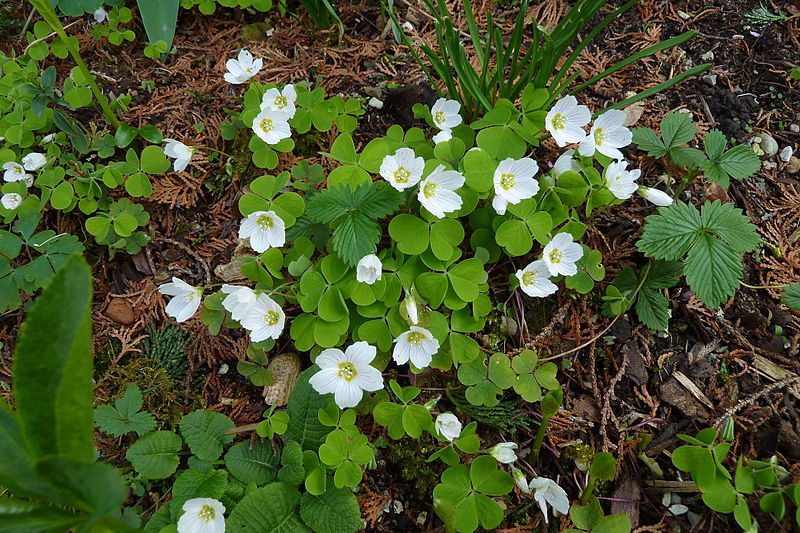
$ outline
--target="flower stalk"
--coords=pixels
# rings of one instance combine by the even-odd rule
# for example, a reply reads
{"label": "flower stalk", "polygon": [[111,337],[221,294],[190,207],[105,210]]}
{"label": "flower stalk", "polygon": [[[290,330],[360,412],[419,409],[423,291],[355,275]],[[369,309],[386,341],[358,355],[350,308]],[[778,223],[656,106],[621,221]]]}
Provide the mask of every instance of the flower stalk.
{"label": "flower stalk", "polygon": [[50,4],[48,0],[30,0],[30,3],[43,19],[62,40],[73,59],[87,81],[97,103],[100,107],[106,121],[116,129],[120,126],[120,122],[115,115],[108,100],[96,82],[95,78],[82,58],[78,49],[68,36],[54,9]]}

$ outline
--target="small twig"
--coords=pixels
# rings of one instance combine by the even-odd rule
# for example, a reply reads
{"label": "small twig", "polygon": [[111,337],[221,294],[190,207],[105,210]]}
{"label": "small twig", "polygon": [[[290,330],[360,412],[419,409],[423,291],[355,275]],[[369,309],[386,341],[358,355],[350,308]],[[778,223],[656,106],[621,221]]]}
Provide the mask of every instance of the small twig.
{"label": "small twig", "polygon": [[717,418],[711,425],[713,427],[718,428],[725,419],[733,416],[744,408],[753,404],[756,400],[774,391],[800,382],[800,376],[796,376],[773,383],[759,392],[752,395],[740,401],[734,406],[726,410],[724,414]]}

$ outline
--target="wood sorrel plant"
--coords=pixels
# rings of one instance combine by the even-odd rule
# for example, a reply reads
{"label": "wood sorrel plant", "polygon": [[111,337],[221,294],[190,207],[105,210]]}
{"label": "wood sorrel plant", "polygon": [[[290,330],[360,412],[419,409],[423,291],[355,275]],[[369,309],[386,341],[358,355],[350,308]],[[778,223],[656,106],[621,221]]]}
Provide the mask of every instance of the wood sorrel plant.
{"label": "wood sorrel plant", "polygon": [[[416,109],[438,132],[433,139],[426,129],[394,127],[359,149],[347,130],[336,138],[326,156],[337,165],[318,188],[304,181],[305,172],[259,176],[238,204],[243,216],[239,235],[253,251],[234,258],[250,283],[224,286],[207,298],[201,317],[215,333],[223,326],[244,328],[264,354],[286,337],[315,364],[302,373],[290,396],[284,443],[304,449],[304,488],[311,494],[328,494],[329,487],[354,489],[375,459],[375,445],[358,430],[357,415],[371,414],[390,439],[428,439],[441,444],[429,458],[449,464],[433,494],[437,514],[458,532],[498,526],[504,515],[495,500],[513,490],[512,476],[503,465],[517,463],[517,443],[505,442],[482,448],[477,423],[463,428],[457,416],[439,411],[436,398],[421,404],[421,389],[392,380],[387,391],[380,370],[393,375],[445,372],[456,367],[458,383],[447,384],[447,390],[461,389],[468,403],[477,408],[496,406],[510,391],[531,402],[548,399],[530,457],[538,457],[548,419],[557,414],[561,400],[556,365],[539,359],[533,350],[512,355],[483,347],[470,335],[484,331],[499,293],[518,290],[522,298],[547,298],[562,285],[585,294],[604,277],[601,254],[580,243],[592,214],[639,194],[660,205],[672,204],[670,196],[641,186],[639,170],[629,169],[621,152],[633,139],[620,110],[603,111],[591,125],[592,112],[571,96],[550,105],[549,92],[527,86],[519,107],[502,98],[480,119],[465,125],[456,102],[441,100],[430,109]],[[250,129],[250,146],[256,166],[271,169],[278,165],[277,152],[294,148],[293,135],[339,123],[347,129],[351,107],[343,100],[328,104],[303,87],[275,87],[252,83],[245,93],[245,109],[232,125]],[[587,529],[607,520],[615,532],[628,530],[630,524],[616,515],[606,518],[593,495],[597,481],[613,479],[615,468],[601,455],[582,492],[576,522]],[[167,311],[185,321],[200,307],[203,290],[175,279],[161,291],[173,297]],[[543,136],[552,135],[560,147],[574,146],[551,164],[534,159]],[[231,83],[246,83],[259,61],[244,53],[231,68]],[[751,228],[731,226],[724,242],[747,240],[748,246],[733,245],[734,253],[751,248]],[[564,492],[553,481],[535,476],[523,493]],[[566,513],[561,495],[539,504]],[[632,295],[659,287],[639,281]]]}

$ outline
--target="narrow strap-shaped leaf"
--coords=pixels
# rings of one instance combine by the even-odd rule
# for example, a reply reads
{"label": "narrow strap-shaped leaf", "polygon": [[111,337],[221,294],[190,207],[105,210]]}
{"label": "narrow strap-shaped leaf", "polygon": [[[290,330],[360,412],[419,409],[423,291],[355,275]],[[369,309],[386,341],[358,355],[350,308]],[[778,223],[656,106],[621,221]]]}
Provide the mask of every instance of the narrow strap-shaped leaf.
{"label": "narrow strap-shaped leaf", "polygon": [[639,60],[669,48],[677,46],[694,37],[698,32],[694,30],[690,30],[670,39],[662,41],[654,45],[644,49],[616,63],[607,69],[584,82],[570,92],[573,95],[578,93],[584,89],[595,84],[610,75]]}

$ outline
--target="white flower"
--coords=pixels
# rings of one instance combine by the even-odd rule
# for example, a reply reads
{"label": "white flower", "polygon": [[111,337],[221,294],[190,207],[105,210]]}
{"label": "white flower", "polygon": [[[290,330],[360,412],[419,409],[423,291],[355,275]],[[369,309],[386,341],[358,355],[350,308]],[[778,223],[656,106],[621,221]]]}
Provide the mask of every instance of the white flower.
{"label": "white flower", "polygon": [[612,109],[599,116],[595,121],[588,136],[582,141],[579,147],[580,154],[584,156],[592,156],[597,151],[606,156],[613,159],[623,159],[623,153],[618,149],[630,145],[632,138],[632,133],[624,124],[626,115],[623,111]]}
{"label": "white flower", "polygon": [[251,248],[261,254],[271,248],[279,248],[285,244],[285,225],[283,220],[273,211],[256,211],[247,216],[241,223],[238,235],[240,239],[249,238]]}
{"label": "white flower", "polygon": [[572,236],[568,233],[559,233],[546,245],[543,251],[543,260],[550,274],[554,276],[559,274],[567,276],[571,276],[577,273],[576,262],[583,256],[583,250],[580,244],[573,242]]}
{"label": "white flower", "polygon": [[523,200],[533,197],[539,190],[539,183],[533,178],[538,171],[538,163],[530,158],[524,158],[517,160],[508,157],[500,163],[494,173],[494,188],[495,194],[492,204],[498,214],[505,214],[508,203],[517,204]]}
{"label": "white flower", "polygon": [[18,208],[21,204],[23,199],[21,195],[16,193],[8,193],[3,195],[0,201],[5,209],[10,210],[14,210]]}
{"label": "white flower", "polygon": [[356,278],[358,282],[362,282],[371,285],[382,278],[382,264],[380,259],[374,254],[363,256],[358,262],[356,270]]}
{"label": "white flower", "polygon": [[549,280],[550,273],[547,266],[543,260],[538,260],[529,264],[523,269],[517,271],[515,275],[519,281],[521,290],[530,297],[545,297],[557,291],[557,286]]}
{"label": "white flower", "polygon": [[416,326],[411,326],[409,330],[401,334],[395,341],[396,343],[393,352],[393,358],[397,364],[404,364],[410,361],[416,368],[421,369],[425,368],[430,364],[433,355],[438,352],[440,345],[429,330]]}
{"label": "white flower", "polygon": [[165,308],[168,315],[176,319],[179,323],[187,320],[195,314],[200,305],[203,292],[202,288],[192,286],[177,277],[172,277],[172,281],[162,285],[158,289],[161,294],[173,296],[173,297]]}
{"label": "white flower", "polygon": [[277,144],[283,139],[291,137],[291,130],[288,121],[290,117],[287,112],[269,108],[265,108],[254,118],[252,127],[257,136],[266,143],[270,145]]}
{"label": "white flower", "polygon": [[418,194],[418,199],[423,206],[437,218],[444,218],[445,214],[459,210],[462,206],[463,200],[455,191],[464,185],[465,177],[459,172],[452,170],[445,171],[443,165],[439,165],[431,174],[420,183]]}
{"label": "white flower", "polygon": [[102,23],[108,20],[108,12],[104,9],[101,7],[94,11],[93,16],[95,20],[96,23]]}
{"label": "white flower", "polygon": [[22,158],[22,162],[25,170],[30,171],[35,171],[41,168],[47,164],[47,159],[43,154],[35,152],[31,152]]}
{"label": "white flower", "polygon": [[20,164],[12,161],[4,163],[2,167],[4,171],[4,181],[11,182],[21,181],[25,182],[26,186],[30,186],[32,183],[33,176],[26,173],[25,168]]}
{"label": "white flower", "polygon": [[387,155],[383,160],[380,169],[380,175],[390,183],[397,190],[402,191],[417,184],[421,179],[424,168],[424,159],[416,156],[413,150],[409,148],[401,148],[396,151],[394,155]]}
{"label": "white flower", "polygon": [[418,306],[412,292],[406,292],[406,298],[403,303],[403,308],[408,319],[413,325],[417,325],[419,320],[418,317]]}
{"label": "white flower", "polygon": [[378,391],[384,387],[382,374],[379,370],[370,365],[376,355],[377,349],[362,340],[349,346],[344,352],[335,348],[323,350],[317,357],[315,363],[320,367],[320,371],[313,375],[308,381],[319,394],[334,393],[335,404],[341,409],[356,407],[363,397],[363,391]]}
{"label": "white flower", "polygon": [[229,312],[234,320],[239,321],[246,315],[254,304],[257,298],[257,293],[248,287],[235,285],[223,284],[221,290],[226,296],[222,303],[223,307]]}
{"label": "white flower", "polygon": [[269,89],[262,97],[261,110],[270,109],[286,112],[289,119],[293,118],[296,112],[296,108],[295,104],[297,99],[297,94],[293,84],[287,84],[281,92],[276,88]]}
{"label": "white flower", "polygon": [[164,141],[166,145],[164,149],[164,154],[168,157],[175,159],[173,168],[175,172],[183,172],[187,167],[191,160],[196,148],[190,147],[179,141],[165,137]]}
{"label": "white flower", "polygon": [[627,171],[628,161],[614,161],[606,168],[605,177],[606,186],[616,198],[624,200],[629,198],[637,191],[638,187],[636,181],[640,176],[641,172],[639,169]]}
{"label": "white flower", "polygon": [[448,441],[452,441],[460,436],[462,429],[462,425],[458,418],[453,414],[448,412],[438,415],[435,421],[435,428],[440,435]]}
{"label": "white flower", "polygon": [[578,105],[577,99],[573,96],[567,96],[556,102],[556,103],[547,114],[545,121],[546,128],[560,148],[572,143],[579,143],[585,139],[586,135],[583,127],[589,123],[591,119],[591,113],[588,107],[584,105]]}
{"label": "white flower", "polygon": [[266,294],[261,294],[256,299],[240,322],[243,327],[250,331],[251,342],[260,342],[269,338],[278,339],[283,331],[285,322],[285,314],[279,305]]}
{"label": "white flower", "polygon": [[459,113],[461,105],[458,101],[439,98],[434,104],[431,109],[431,113],[434,125],[439,129],[449,131],[453,128],[461,124],[462,118]]}
{"label": "white flower", "polygon": [[504,442],[497,444],[489,450],[490,455],[495,458],[499,463],[510,464],[517,460],[517,456],[514,450],[518,448],[518,444],[511,442]]}
{"label": "white flower", "polygon": [[530,493],[531,491],[529,487],[527,479],[522,471],[512,466],[511,468],[514,481],[516,485],[520,491],[526,494]]}
{"label": "white flower", "polygon": [[379,110],[383,108],[384,106],[384,102],[379,99],[375,97],[371,97],[367,103],[369,106]]}
{"label": "white flower", "polygon": [[554,163],[553,168],[553,173],[556,178],[565,172],[570,170],[579,171],[580,167],[573,158],[575,151],[573,150],[567,150],[559,156]]}
{"label": "white flower", "polygon": [[545,523],[548,523],[548,504],[555,511],[561,514],[566,514],[569,512],[570,502],[566,492],[554,481],[548,478],[542,477],[538,477],[531,480],[529,486],[529,490],[534,492],[534,498],[538,504],[545,518]]}
{"label": "white flower", "polygon": [[675,200],[666,193],[657,189],[645,187],[640,187],[637,192],[648,201],[654,204],[654,205],[663,207],[670,206]]}
{"label": "white flower", "polygon": [[263,65],[262,59],[260,58],[254,60],[251,53],[243,48],[239,53],[237,59],[229,59],[226,64],[228,72],[224,74],[224,79],[231,84],[242,84],[257,74],[261,69]]}
{"label": "white flower", "polygon": [[226,509],[222,503],[215,499],[207,498],[195,498],[186,501],[182,507],[183,513],[179,519],[177,526],[178,533],[224,533],[226,528],[224,514]]}
{"label": "white flower", "polygon": [[431,138],[435,144],[437,144],[451,140],[453,136],[451,130],[442,130]]}

